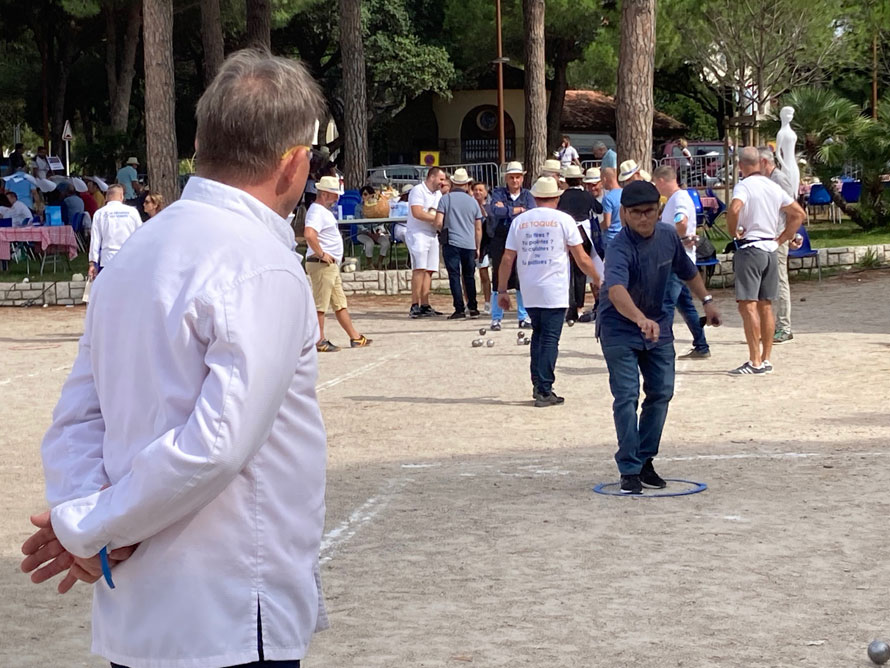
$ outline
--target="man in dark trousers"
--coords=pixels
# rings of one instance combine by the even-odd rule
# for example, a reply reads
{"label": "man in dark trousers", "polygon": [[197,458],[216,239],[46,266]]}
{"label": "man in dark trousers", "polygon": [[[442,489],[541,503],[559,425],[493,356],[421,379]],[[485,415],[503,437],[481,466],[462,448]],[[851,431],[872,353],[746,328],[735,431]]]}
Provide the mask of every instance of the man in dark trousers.
{"label": "man in dark trousers", "polygon": [[[702,302],[708,323],[717,327],[720,323],[719,314],[694,264],[687,255],[680,238],[672,227],[658,222],[660,196],[655,186],[645,181],[634,181],[622,190],[620,219],[626,224],[608,245],[597,322],[597,333],[609,371],[611,391],[614,397],[613,414],[618,440],[618,451],[615,457],[621,477],[620,490],[622,494],[641,494],[643,486],[662,489],[667,484],[654,470],[653,459],[657,456],[669,403],[673,395],[675,357],[672,328],[672,312],[665,305],[664,294],[673,274],[679,276]],[[646,396],[639,416],[637,412],[640,373]]]}
{"label": "man in dark trousers", "polygon": [[[602,206],[590,192],[583,185],[584,173],[578,165],[571,165],[566,168],[564,177],[568,186],[560,198],[557,208],[571,216],[575,221],[582,240],[583,249],[588,256],[592,255],[594,233],[591,221],[595,215],[602,212]],[[584,305],[587,275],[570,256],[570,275],[569,304],[565,318],[570,327],[578,320],[580,310]]]}
{"label": "man in dark trousers", "polygon": [[[449,279],[449,285],[453,299],[454,311],[448,319],[462,319],[467,317],[467,308],[471,318],[477,318],[479,314],[476,296],[475,273],[475,264],[480,255],[482,232],[482,212],[477,202],[468,192],[471,179],[465,169],[459,167],[451,177],[453,189],[441,197],[437,209],[435,226],[440,232],[440,244]],[[466,290],[467,302],[465,306],[463,294]]]}

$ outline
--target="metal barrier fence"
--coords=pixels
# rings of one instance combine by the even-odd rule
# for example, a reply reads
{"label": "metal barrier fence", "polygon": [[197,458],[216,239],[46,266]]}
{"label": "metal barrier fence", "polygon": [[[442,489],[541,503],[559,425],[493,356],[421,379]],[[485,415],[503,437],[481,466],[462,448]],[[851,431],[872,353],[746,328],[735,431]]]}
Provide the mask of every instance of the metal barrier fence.
{"label": "metal barrier fence", "polygon": [[485,162],[481,163],[467,163],[439,166],[443,169],[450,175],[456,170],[460,168],[465,169],[474,182],[481,182],[485,183],[490,187],[496,187],[503,184],[502,175],[502,171],[496,163],[490,162]]}
{"label": "metal barrier fence", "polygon": [[658,166],[668,165],[674,168],[677,172],[679,184],[689,187],[702,188],[715,187],[723,184],[725,176],[724,161],[722,153],[715,155],[704,155],[694,156],[690,159],[680,156],[667,157],[656,162]]}

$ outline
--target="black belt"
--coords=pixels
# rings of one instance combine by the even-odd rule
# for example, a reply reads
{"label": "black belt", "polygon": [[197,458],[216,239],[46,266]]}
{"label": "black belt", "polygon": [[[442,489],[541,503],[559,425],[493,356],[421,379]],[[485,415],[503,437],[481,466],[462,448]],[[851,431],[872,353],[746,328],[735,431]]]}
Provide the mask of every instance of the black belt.
{"label": "black belt", "polygon": [[307,263],[308,262],[322,262],[321,259],[316,256],[310,256],[306,258]]}

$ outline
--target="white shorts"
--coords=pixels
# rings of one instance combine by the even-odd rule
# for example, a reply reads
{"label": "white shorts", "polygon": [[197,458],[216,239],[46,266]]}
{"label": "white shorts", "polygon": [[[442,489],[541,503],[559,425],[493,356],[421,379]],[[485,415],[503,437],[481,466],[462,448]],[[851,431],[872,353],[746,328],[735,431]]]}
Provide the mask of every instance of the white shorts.
{"label": "white shorts", "polygon": [[412,270],[424,270],[432,272],[438,271],[439,267],[439,242],[437,236],[414,232],[408,230],[406,237],[406,244],[410,253]]}
{"label": "white shorts", "polygon": [[392,231],[392,236],[394,240],[404,243],[406,239],[407,229],[407,225],[404,223],[394,223]]}

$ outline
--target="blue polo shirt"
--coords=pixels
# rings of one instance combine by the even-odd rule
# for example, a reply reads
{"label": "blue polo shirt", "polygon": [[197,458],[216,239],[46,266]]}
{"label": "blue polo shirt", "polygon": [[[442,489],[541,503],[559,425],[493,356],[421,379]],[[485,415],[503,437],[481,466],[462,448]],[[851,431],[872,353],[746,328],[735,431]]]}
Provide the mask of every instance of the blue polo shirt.
{"label": "blue polo shirt", "polygon": [[612,149],[608,149],[602,158],[600,167],[603,168],[611,167],[612,168],[617,168],[617,156],[616,152]]}
{"label": "blue polo shirt", "polygon": [[618,187],[605,192],[602,203],[603,213],[611,213],[611,219],[609,227],[603,234],[604,245],[607,246],[610,241],[615,238],[622,228],[620,217],[620,213],[622,188]]}
{"label": "blue polo shirt", "polygon": [[[687,255],[678,234],[672,226],[657,222],[653,236],[644,238],[625,226],[607,247],[605,261],[605,272],[597,314],[597,334],[604,346],[623,345],[638,350],[649,349],[673,342],[672,323],[672,312],[665,307],[665,293],[673,272],[685,281],[695,277],[697,268]],[[635,304],[649,319],[659,323],[660,337],[657,342],[647,341],[636,324],[622,315],[609,300],[608,289],[615,285],[624,285]]]}

